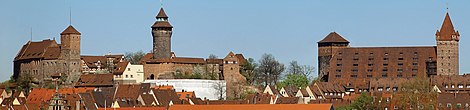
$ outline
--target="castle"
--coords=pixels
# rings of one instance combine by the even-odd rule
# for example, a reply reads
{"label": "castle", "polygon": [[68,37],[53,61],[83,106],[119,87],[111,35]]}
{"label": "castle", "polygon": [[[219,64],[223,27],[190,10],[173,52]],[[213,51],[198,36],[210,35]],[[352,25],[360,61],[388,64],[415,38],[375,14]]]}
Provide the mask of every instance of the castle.
{"label": "castle", "polygon": [[60,34],[61,44],[58,44],[55,39],[51,40],[44,40],[39,42],[35,42],[29,41],[23,46],[16,56],[14,60],[14,73],[13,78],[17,79],[26,74],[28,74],[37,81],[41,83],[45,80],[51,80],[51,76],[60,73],[64,73],[67,78],[67,83],[71,84],[78,79],[81,74],[81,70],[80,45],[81,33],[77,31],[74,27],[70,25]]}
{"label": "castle", "polygon": [[337,82],[347,86],[354,86],[368,83],[371,79],[390,78],[403,78],[424,77],[439,75],[459,75],[459,56],[458,47],[460,36],[459,32],[455,31],[448,12],[446,13],[444,21],[440,30],[437,30],[435,37],[437,46],[421,46],[399,47],[349,47],[350,42],[335,32],[332,32],[323,39],[318,42],[318,63],[319,67],[318,75],[321,80],[329,82]]}

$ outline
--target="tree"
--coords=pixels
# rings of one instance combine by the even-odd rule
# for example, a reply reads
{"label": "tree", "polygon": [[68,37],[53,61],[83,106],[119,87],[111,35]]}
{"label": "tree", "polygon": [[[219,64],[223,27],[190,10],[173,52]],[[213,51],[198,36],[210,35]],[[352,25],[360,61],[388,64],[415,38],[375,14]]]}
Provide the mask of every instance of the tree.
{"label": "tree", "polygon": [[213,89],[217,90],[215,94],[217,95],[219,100],[224,100],[224,94],[226,94],[226,84],[222,81],[218,81],[212,85]]}
{"label": "tree", "polygon": [[260,80],[257,82],[263,83],[264,81],[264,85],[261,86],[265,87],[267,85],[276,85],[277,82],[281,73],[285,70],[285,68],[283,64],[278,62],[274,57],[272,54],[265,54],[267,53],[263,54],[259,61],[259,66],[256,70],[257,79]]}
{"label": "tree", "polygon": [[218,56],[214,55],[215,54],[210,54],[208,58],[209,59],[218,59]]}
{"label": "tree", "polygon": [[308,85],[309,81],[307,77],[305,75],[301,74],[288,74],[284,80],[279,83],[279,87],[286,87],[290,86],[297,87],[306,87]]}
{"label": "tree", "polygon": [[126,52],[124,57],[126,61],[128,61],[132,64],[139,64],[141,59],[145,56],[145,54],[141,49],[140,51],[134,52]]}
{"label": "tree", "polygon": [[258,65],[253,58],[248,58],[245,64],[243,64],[240,70],[240,72],[246,79],[248,84],[251,85],[252,85],[254,81],[256,78],[255,71],[254,71],[257,67]]}
{"label": "tree", "polygon": [[367,93],[363,92],[358,98],[351,103],[350,107],[358,110],[373,110],[376,108],[373,105],[373,98],[369,95]]}
{"label": "tree", "polygon": [[301,65],[296,61],[295,60],[290,62],[287,70],[288,74],[302,74],[307,77],[309,81],[313,80],[313,78],[312,74],[314,71],[314,67],[309,65]]}
{"label": "tree", "polygon": [[23,91],[27,94],[29,94],[29,90],[35,86],[32,84],[33,80],[33,77],[29,74],[22,74],[19,79],[18,79],[16,83],[17,83],[18,89],[19,91]]}
{"label": "tree", "polygon": [[433,104],[435,104],[437,99],[437,92],[433,91],[430,82],[429,78],[425,77],[417,77],[415,78],[407,81],[401,84],[400,94],[393,100],[396,100],[397,104],[400,108],[412,108],[417,107],[420,109],[429,109],[433,108]]}

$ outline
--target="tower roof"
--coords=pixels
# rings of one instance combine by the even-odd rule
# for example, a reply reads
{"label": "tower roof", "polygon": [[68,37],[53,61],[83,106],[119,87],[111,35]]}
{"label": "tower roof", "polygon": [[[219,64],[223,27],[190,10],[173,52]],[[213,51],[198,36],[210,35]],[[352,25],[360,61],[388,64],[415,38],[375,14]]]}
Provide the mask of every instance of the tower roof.
{"label": "tower roof", "polygon": [[165,12],[163,8],[160,8],[160,10],[156,17],[157,18],[168,18],[168,17]]}
{"label": "tower roof", "polygon": [[332,32],[325,37],[325,38],[318,42],[319,43],[335,42],[344,43],[349,43],[349,41],[342,37],[342,36],[335,32]]}
{"label": "tower roof", "polygon": [[448,12],[447,14],[446,12],[446,15],[441,28],[436,34],[436,35],[440,37],[437,39],[442,40],[452,40],[452,35],[455,35],[455,33],[458,37],[458,32],[455,31],[451,19]]}
{"label": "tower roof", "polygon": [[72,25],[70,25],[59,35],[72,34],[76,34],[81,35],[81,33],[76,30]]}

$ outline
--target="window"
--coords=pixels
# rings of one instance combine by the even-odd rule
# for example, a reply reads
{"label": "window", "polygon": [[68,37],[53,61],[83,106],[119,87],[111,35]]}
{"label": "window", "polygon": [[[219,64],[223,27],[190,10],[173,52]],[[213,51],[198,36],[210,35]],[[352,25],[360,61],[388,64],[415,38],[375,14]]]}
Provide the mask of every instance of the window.
{"label": "window", "polygon": [[387,56],[390,54],[388,53],[383,54],[386,56]]}
{"label": "window", "polygon": [[466,88],[470,88],[470,85],[466,85]]}
{"label": "window", "polygon": [[357,78],[357,75],[351,75],[352,78]]}
{"label": "window", "polygon": [[387,76],[388,78],[387,74],[383,74],[382,77],[386,78]]}
{"label": "window", "polygon": [[374,60],[374,58],[368,58],[368,60]]}
{"label": "window", "polygon": [[418,58],[413,58],[413,60],[418,60]]}
{"label": "window", "polygon": [[399,78],[403,76],[400,74],[398,74],[397,77],[399,77]]}
{"label": "window", "polygon": [[385,68],[384,67],[383,72],[387,72],[389,70]]}
{"label": "window", "polygon": [[373,72],[373,69],[369,69],[366,71],[370,72]]}
{"label": "window", "polygon": [[404,58],[398,58],[398,60],[404,60]]}
{"label": "window", "polygon": [[403,55],[403,52],[398,53],[401,55]]}
{"label": "window", "polygon": [[358,64],[353,64],[353,66],[358,66]]}
{"label": "window", "polygon": [[337,66],[342,66],[342,64],[337,64]]}
{"label": "window", "polygon": [[463,88],[463,84],[459,84],[458,87],[459,88]]}
{"label": "window", "polygon": [[339,69],[337,69],[336,72],[341,72],[341,70]]}
{"label": "window", "polygon": [[[386,91],[390,91],[390,87],[386,87]],[[387,101],[388,103],[388,98]]]}
{"label": "window", "polygon": [[128,68],[128,71],[131,71],[131,68]]}
{"label": "window", "polygon": [[373,66],[373,64],[371,63],[369,63],[368,66]]}
{"label": "window", "polygon": [[457,108],[461,108],[462,107],[461,103],[457,103],[456,106]]}
{"label": "window", "polygon": [[126,78],[128,78],[128,75],[126,75]]}
{"label": "window", "polygon": [[382,89],[384,88],[380,87],[376,89],[378,90],[376,91],[380,91],[379,92],[384,90]]}
{"label": "window", "polygon": [[186,94],[186,98],[189,98],[191,96],[188,94]]}
{"label": "window", "polygon": [[338,61],[342,61],[342,58],[337,58]]}
{"label": "window", "polygon": [[414,61],[413,66],[418,66],[418,64],[419,63],[415,62]]}
{"label": "window", "polygon": [[367,75],[367,77],[372,78],[370,77],[374,77],[371,75]]}
{"label": "window", "polygon": [[412,74],[412,77],[416,77],[416,74]]}
{"label": "window", "polygon": [[399,89],[397,87],[393,87],[392,90],[393,91],[395,92]]}
{"label": "window", "polygon": [[358,70],[356,69],[352,69],[352,72],[358,72]]}
{"label": "window", "polygon": [[403,66],[403,63],[398,63],[398,66]]}
{"label": "window", "polygon": [[451,88],[455,88],[455,87],[452,83]]}
{"label": "window", "polygon": [[447,103],[447,107],[450,108],[452,107],[452,104],[451,103]]}
{"label": "window", "polygon": [[383,64],[383,66],[388,66],[388,64]]}
{"label": "window", "polygon": [[403,69],[397,69],[398,72],[403,72]]}
{"label": "window", "polygon": [[340,78],[342,76],[340,75],[335,75],[336,78]]}
{"label": "window", "polygon": [[413,72],[417,72],[419,70],[417,69],[412,69]]}
{"label": "window", "polygon": [[394,106],[394,109],[397,110],[399,109],[398,106]]}
{"label": "window", "polygon": [[448,85],[445,85],[445,88],[448,88]]}
{"label": "window", "polygon": [[384,60],[388,60],[388,58],[383,58]]}
{"label": "window", "polygon": [[352,60],[358,61],[359,59],[360,58],[355,58]]}
{"label": "window", "polygon": [[414,55],[418,55],[418,52],[414,52]]}

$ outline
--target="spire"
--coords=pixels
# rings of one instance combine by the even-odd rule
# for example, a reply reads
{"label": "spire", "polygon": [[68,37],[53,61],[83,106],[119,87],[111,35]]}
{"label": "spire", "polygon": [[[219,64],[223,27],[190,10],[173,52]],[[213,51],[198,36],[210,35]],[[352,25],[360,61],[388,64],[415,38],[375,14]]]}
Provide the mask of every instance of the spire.
{"label": "spire", "polygon": [[168,17],[165,12],[163,8],[160,8],[160,10],[156,17],[157,19],[160,18],[168,18]]}
{"label": "spire", "polygon": [[168,21],[168,17],[165,12],[163,8],[160,8],[160,10],[156,17],[157,21],[152,25],[152,28],[173,28],[171,24]]}
{"label": "spire", "polygon": [[[459,31],[455,31],[455,30],[450,17],[448,12],[446,12],[445,18],[442,25],[441,29],[436,32],[436,36],[438,40],[443,40],[447,41],[450,40],[454,40],[454,39],[458,40],[459,33],[457,32]],[[454,38],[452,37],[455,36]]]}
{"label": "spire", "polygon": [[72,25],[70,25],[59,35],[72,34],[76,34],[81,35],[81,33],[76,30]]}

